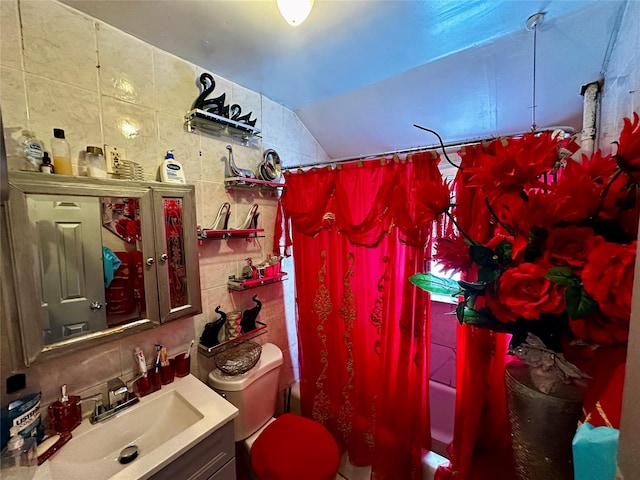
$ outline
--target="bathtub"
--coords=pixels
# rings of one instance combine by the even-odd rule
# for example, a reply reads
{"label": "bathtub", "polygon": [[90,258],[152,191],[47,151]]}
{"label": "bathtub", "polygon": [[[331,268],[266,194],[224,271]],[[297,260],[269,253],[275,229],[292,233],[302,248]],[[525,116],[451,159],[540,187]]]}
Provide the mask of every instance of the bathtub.
{"label": "bathtub", "polygon": [[446,455],[446,448],[453,438],[453,433],[455,410],[455,388],[434,381],[430,381],[430,415],[432,443],[432,451],[426,451],[422,458],[423,474],[423,480],[433,480],[438,466],[448,462]]}
{"label": "bathtub", "polygon": [[[423,475],[423,480],[433,480],[438,466],[448,462],[446,451],[446,446],[452,441],[455,409],[455,389],[451,387],[438,382],[430,381],[430,415],[432,439],[432,451],[425,451],[422,459]],[[370,478],[370,467],[354,467],[349,462],[346,452],[342,458],[339,473],[345,478],[352,480],[363,480]],[[291,411],[299,414],[299,394],[299,383],[297,382],[292,386],[291,399]]]}

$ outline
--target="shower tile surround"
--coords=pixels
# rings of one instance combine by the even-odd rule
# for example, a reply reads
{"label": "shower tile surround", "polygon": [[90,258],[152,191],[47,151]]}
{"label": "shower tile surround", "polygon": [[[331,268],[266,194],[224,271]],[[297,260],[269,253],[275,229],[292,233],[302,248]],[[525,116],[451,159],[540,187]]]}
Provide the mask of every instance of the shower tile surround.
{"label": "shower tile surround", "polygon": [[[261,148],[240,146],[228,137],[217,137],[188,133],[183,126],[183,117],[199,93],[197,78],[205,70],[53,0],[1,0],[0,5],[0,102],[4,125],[9,170],[18,170],[21,162],[16,143],[23,129],[33,130],[49,152],[53,128],[63,128],[71,147],[75,172],[79,155],[88,145],[114,145],[125,150],[126,158],[143,164],[147,180],[157,180],[157,171],[167,150],[173,150],[186,171],[187,182],[196,186],[196,212],[198,224],[207,226],[212,223],[220,205],[227,201],[233,205],[229,225],[238,225],[246,216],[252,203],[259,203],[259,226],[265,229],[266,237],[249,242],[244,240],[208,241],[199,247],[203,314],[167,323],[153,330],[23,368],[19,351],[11,347],[16,336],[9,326],[15,317],[15,306],[10,303],[13,288],[7,274],[3,273],[0,327],[0,368],[3,386],[6,377],[15,371],[26,371],[28,380],[38,385],[43,393],[43,407],[58,398],[60,385],[67,383],[70,393],[85,395],[106,391],[106,381],[117,376],[132,378],[135,366],[132,353],[135,346],[143,348],[148,361],[155,356],[154,343],[159,342],[166,346],[170,356],[180,353],[192,339],[198,339],[206,323],[218,317],[214,310],[220,304],[225,311],[251,309],[253,295],[257,294],[264,305],[258,319],[269,326],[268,332],[256,341],[276,343],[284,352],[285,361],[280,387],[285,390],[297,377],[297,362],[291,362],[291,355],[297,360],[297,340],[295,332],[292,260],[284,259],[283,270],[291,274],[287,281],[244,292],[229,292],[226,285],[228,275],[238,273],[249,256],[258,262],[271,252],[277,196],[226,190],[223,185],[226,144],[233,144],[236,161],[242,167],[255,169],[261,158]],[[228,104],[237,103],[259,121],[255,126],[262,129],[262,149],[274,148],[285,162],[296,164],[327,160],[327,155],[293,112],[263,96],[210,72],[216,80],[216,92],[226,92]],[[193,350],[192,372],[204,382],[212,362]],[[2,254],[2,271],[10,272],[7,256]]]}

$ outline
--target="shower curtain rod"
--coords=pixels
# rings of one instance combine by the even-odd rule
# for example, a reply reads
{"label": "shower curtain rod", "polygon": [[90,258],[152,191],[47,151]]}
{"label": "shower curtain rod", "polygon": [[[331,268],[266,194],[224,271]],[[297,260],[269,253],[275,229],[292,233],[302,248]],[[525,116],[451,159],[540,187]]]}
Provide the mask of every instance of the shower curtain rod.
{"label": "shower curtain rod", "polygon": [[[451,148],[464,146],[492,140],[503,137],[514,137],[523,135],[531,132],[531,130],[524,131],[503,135],[443,143],[442,145],[438,144],[393,150],[385,152],[348,157],[332,160],[309,164],[301,164],[293,166],[282,167],[282,170],[293,170],[297,169],[340,164],[364,160],[371,160],[401,154],[406,154],[439,149],[443,148],[447,149]],[[571,127],[567,126],[555,126],[544,128],[536,129],[535,132],[540,133],[547,131],[563,130],[565,133],[574,134],[575,130]],[[424,130],[424,127],[414,124],[413,126]]]}

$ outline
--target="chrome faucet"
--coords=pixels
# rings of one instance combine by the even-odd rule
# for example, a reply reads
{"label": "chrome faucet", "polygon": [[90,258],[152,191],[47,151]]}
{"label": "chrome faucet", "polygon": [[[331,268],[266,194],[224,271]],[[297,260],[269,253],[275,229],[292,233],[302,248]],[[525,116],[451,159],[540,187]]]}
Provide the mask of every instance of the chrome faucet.
{"label": "chrome faucet", "polygon": [[101,393],[98,393],[85,398],[81,398],[79,403],[82,404],[91,401],[95,402],[93,413],[92,413],[90,418],[90,422],[93,423],[91,420],[92,419],[98,416],[102,413],[104,409],[103,402],[103,397]]}
{"label": "chrome faucet", "polygon": [[139,399],[134,395],[131,386],[136,379],[132,380],[130,383],[126,384],[119,378],[115,378],[107,381],[108,399],[108,407],[104,409],[101,394],[97,394],[80,401],[96,401],[95,409],[90,418],[90,423],[94,424],[111,418],[121,411],[139,402]]}
{"label": "chrome faucet", "polygon": [[114,408],[124,401],[128,400],[128,395],[129,391],[127,387],[123,381],[119,378],[114,378],[109,380],[107,384],[108,394],[108,400],[109,410]]}

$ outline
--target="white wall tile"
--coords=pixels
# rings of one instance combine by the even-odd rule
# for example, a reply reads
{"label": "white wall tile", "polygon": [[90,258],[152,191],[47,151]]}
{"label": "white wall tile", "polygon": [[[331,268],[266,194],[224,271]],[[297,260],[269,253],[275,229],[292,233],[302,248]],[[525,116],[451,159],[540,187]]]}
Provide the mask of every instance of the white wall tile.
{"label": "white wall tile", "polygon": [[156,180],[158,168],[164,157],[159,155],[158,128],[156,111],[151,109],[118,100],[112,97],[102,96],[102,102],[104,137],[104,143],[110,145],[125,149],[125,159],[139,163],[143,166],[145,173],[145,179]]}
{"label": "white wall tile", "polygon": [[54,128],[60,128],[64,130],[66,139],[70,145],[72,162],[76,171],[80,152],[86,151],[86,145],[102,145],[102,134],[100,120],[99,98],[97,93],[54,81],[38,76],[28,74],[26,80],[30,122],[31,129],[44,144],[46,150],[50,152]]}
{"label": "white wall tile", "polygon": [[2,107],[2,115],[5,138],[5,145],[7,156],[8,170],[18,170],[21,168],[23,156],[19,140],[23,129],[28,129],[28,125],[26,101],[26,87],[24,81],[24,73],[19,70],[15,70],[11,68],[0,66],[0,100]]}
{"label": "white wall tile", "polygon": [[0,2],[0,65],[22,70],[22,47],[20,26],[17,0],[4,0]]}
{"label": "white wall tile", "polygon": [[123,32],[105,24],[100,23],[97,32],[100,69],[100,86],[102,95],[112,97],[121,101],[143,106],[152,109],[156,109],[156,90],[154,80],[153,57],[153,47]]}
{"label": "white wall tile", "polygon": [[200,93],[196,67],[191,63],[158,49],[153,49],[154,74],[157,98],[157,107],[160,112],[182,117],[189,111],[191,106]]}
{"label": "white wall tile", "polygon": [[97,91],[97,62],[96,39],[94,23],[91,19],[57,2],[33,0],[22,0],[20,3],[24,49],[25,70],[30,73],[88,90]]}

